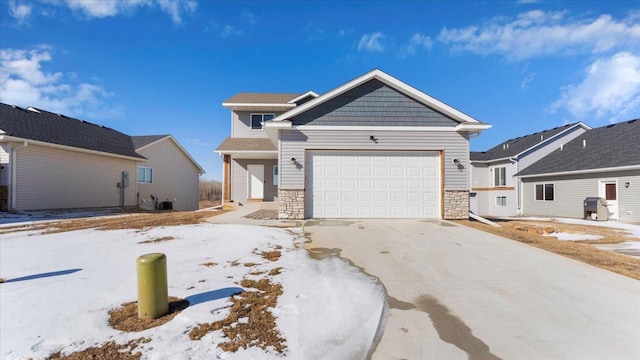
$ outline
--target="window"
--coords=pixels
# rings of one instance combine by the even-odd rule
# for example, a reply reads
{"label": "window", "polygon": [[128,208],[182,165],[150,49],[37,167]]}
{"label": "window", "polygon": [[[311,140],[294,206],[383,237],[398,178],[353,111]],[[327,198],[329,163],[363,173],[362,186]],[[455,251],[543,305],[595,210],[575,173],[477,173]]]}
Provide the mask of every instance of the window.
{"label": "window", "polygon": [[554,201],[554,184],[536,184],[535,187],[535,200],[538,201]]}
{"label": "window", "polygon": [[153,169],[148,167],[138,167],[137,170],[137,182],[140,183],[149,183],[149,184],[153,183]]}
{"label": "window", "polygon": [[506,167],[499,167],[493,169],[494,175],[494,186],[496,187],[501,186],[505,186],[506,184]]}
{"label": "window", "polygon": [[276,116],[273,114],[251,114],[251,129],[262,129],[262,122],[270,120],[274,118]]}
{"label": "window", "polygon": [[501,207],[505,207],[506,205],[506,196],[497,196],[496,199],[496,206]]}
{"label": "window", "polygon": [[279,186],[279,170],[278,165],[274,165],[273,168],[273,185]]}

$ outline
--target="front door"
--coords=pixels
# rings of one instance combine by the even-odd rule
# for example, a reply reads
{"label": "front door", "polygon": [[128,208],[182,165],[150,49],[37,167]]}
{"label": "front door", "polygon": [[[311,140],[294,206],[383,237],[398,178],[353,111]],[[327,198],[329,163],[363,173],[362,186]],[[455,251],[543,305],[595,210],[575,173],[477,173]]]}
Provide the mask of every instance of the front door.
{"label": "front door", "polygon": [[248,177],[248,198],[253,199],[264,199],[264,165],[247,165]]}
{"label": "front door", "polygon": [[618,219],[617,180],[601,180],[599,186],[599,196],[607,199],[608,213],[610,219]]}

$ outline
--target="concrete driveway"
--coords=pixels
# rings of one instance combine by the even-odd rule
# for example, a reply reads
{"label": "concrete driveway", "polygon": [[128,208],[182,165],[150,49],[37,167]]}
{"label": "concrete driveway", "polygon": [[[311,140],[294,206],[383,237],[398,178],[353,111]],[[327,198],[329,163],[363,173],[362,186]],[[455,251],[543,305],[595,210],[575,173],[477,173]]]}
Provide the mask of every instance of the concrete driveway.
{"label": "concrete driveway", "polygon": [[394,220],[311,220],[306,222],[305,229],[312,241],[307,247],[317,254],[339,254],[381,281],[387,289],[390,308],[381,340],[373,354],[374,359],[640,359],[640,281],[625,277],[514,241],[444,221]]}

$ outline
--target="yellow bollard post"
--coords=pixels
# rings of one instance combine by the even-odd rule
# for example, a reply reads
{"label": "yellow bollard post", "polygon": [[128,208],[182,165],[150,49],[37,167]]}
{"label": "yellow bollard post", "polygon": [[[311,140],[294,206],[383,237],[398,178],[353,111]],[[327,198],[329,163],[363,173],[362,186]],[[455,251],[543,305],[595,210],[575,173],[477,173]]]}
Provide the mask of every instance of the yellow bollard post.
{"label": "yellow bollard post", "polygon": [[137,262],[138,292],[138,317],[141,319],[155,319],[165,315],[168,311],[168,292],[167,271],[166,258],[165,254],[159,253],[150,253],[138,257]]}

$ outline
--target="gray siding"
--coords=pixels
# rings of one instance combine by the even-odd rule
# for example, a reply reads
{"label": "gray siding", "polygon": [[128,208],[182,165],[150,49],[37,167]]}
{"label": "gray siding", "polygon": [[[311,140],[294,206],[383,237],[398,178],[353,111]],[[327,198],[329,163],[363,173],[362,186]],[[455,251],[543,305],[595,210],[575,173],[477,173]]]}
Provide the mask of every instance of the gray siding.
{"label": "gray siding", "polygon": [[269,114],[273,114],[276,116],[283,112],[265,111],[231,111],[232,121],[232,130],[231,137],[240,138],[267,138],[268,136],[266,132],[261,129],[251,129],[251,125],[250,121],[251,117],[251,114],[256,114],[260,113]]}
{"label": "gray siding", "polygon": [[[524,192],[523,190],[524,215],[531,216],[553,216],[579,218],[583,218],[583,202],[586,197],[599,197],[599,180],[604,179],[618,179],[618,212],[620,221],[631,222],[640,222],[640,170],[630,171],[550,177],[541,177],[533,179],[523,179]],[[554,195],[555,201],[535,201],[535,185],[540,183],[555,183]],[[630,182],[629,189],[624,186],[626,181]]]}
{"label": "gray siding", "polygon": [[141,203],[150,201],[150,195],[154,195],[162,201],[166,200],[173,201],[173,210],[197,210],[199,197],[199,170],[174,142],[168,138],[158,143],[137,152],[146,157],[148,161],[138,163],[138,166],[149,167],[153,169],[153,184],[141,183],[137,183],[137,190],[139,194]]}
{"label": "gray siding", "polygon": [[136,206],[136,188],[135,183],[136,161],[38,146],[31,144],[17,151],[16,170],[16,208],[24,210],[73,208],[110,207],[120,206],[120,190],[116,184],[121,181],[121,171],[128,171],[130,175],[130,184],[125,190],[125,206]]}
{"label": "gray siding", "polygon": [[452,127],[458,125],[456,121],[406,96],[376,80],[372,80],[292,118],[293,125],[321,125],[325,126],[336,125],[361,126],[441,126]]}
{"label": "gray siding", "polygon": [[[280,131],[280,139],[281,189],[305,189],[305,150],[313,149],[322,150],[330,150],[334,149],[347,150],[444,150],[444,190],[469,190],[469,149],[466,134],[455,132],[405,131],[384,131],[372,129],[347,131],[343,130],[284,130]],[[465,168],[459,169],[452,162],[453,157],[459,159]],[[378,139],[377,144],[370,140],[370,135]],[[296,159],[296,164],[291,161],[292,157]]]}
{"label": "gray siding", "polygon": [[586,131],[583,127],[578,127],[574,130],[565,134],[561,137],[539,148],[536,148],[535,151],[525,154],[520,157],[519,164],[519,171],[523,170],[527,167],[559,148],[561,144],[565,144],[582,134]]}
{"label": "gray siding", "polygon": [[277,159],[232,159],[231,164],[231,200],[235,202],[247,202],[248,178],[247,165],[264,165],[265,174],[264,175],[264,201],[274,201],[277,196],[277,186],[273,184],[273,166],[277,164]]}

